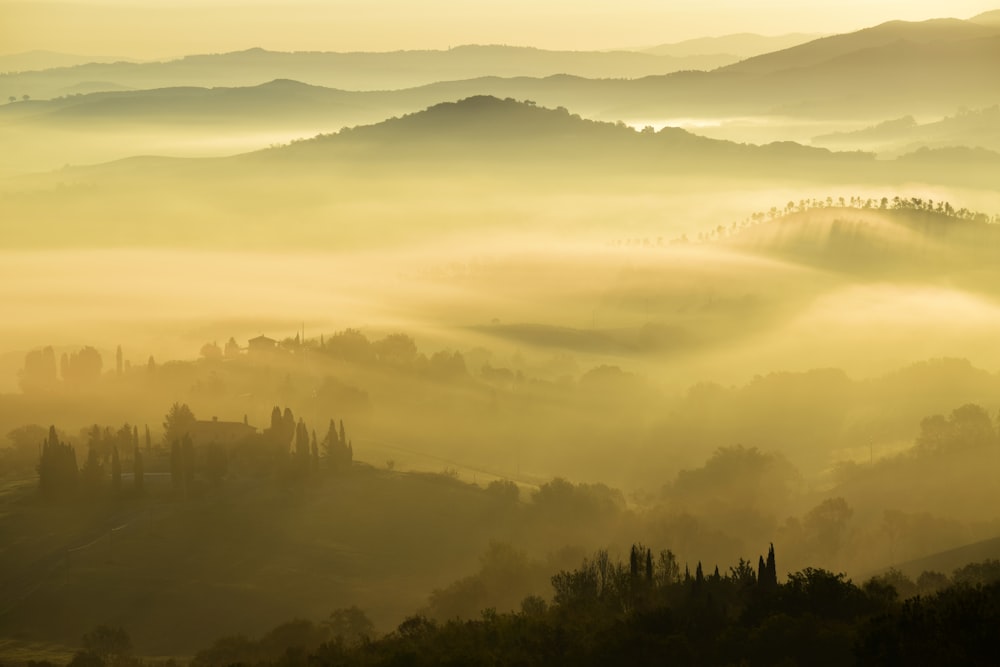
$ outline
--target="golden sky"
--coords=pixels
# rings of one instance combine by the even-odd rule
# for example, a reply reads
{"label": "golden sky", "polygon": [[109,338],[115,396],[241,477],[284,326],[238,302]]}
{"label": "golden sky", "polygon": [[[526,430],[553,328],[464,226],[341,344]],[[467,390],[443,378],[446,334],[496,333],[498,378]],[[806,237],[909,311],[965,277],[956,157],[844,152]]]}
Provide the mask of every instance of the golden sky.
{"label": "golden sky", "polygon": [[498,43],[560,49],[634,48],[696,37],[733,33],[844,32],[894,19],[917,20],[944,16],[964,18],[999,7],[1000,0],[952,0],[946,3],[915,0],[845,0],[838,2],[810,0],[673,0],[669,2],[649,0],[465,0],[306,0],[239,2],[232,0],[110,0],[98,3],[88,0],[56,2],[0,0],[0,53],[7,54],[39,49],[81,54],[149,58],[238,50],[257,46],[277,50],[385,50],[447,47],[470,43]]}

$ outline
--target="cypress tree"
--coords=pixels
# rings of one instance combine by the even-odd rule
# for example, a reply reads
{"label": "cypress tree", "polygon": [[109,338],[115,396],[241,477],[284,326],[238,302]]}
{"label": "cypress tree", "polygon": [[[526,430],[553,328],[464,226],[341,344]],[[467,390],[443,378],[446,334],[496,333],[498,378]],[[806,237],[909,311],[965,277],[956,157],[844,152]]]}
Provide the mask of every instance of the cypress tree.
{"label": "cypress tree", "polygon": [[271,413],[270,421],[270,425],[264,432],[266,441],[276,446],[280,446],[283,429],[283,423],[281,411],[278,406],[274,406]]}
{"label": "cypress tree", "polygon": [[311,435],[311,466],[313,473],[318,472],[319,468],[319,451],[316,433],[313,428]]}
{"label": "cypress tree", "polygon": [[37,470],[39,477],[39,488],[42,495],[47,498],[64,497],[73,493],[78,485],[79,471],[75,451],[71,445],[60,442],[54,426],[50,426],[48,437],[43,441]]}
{"label": "cypress tree", "polygon": [[772,590],[777,588],[777,577],[775,557],[773,542],[771,543],[769,549],[766,566],[769,586]]}
{"label": "cypress tree", "polygon": [[280,444],[286,449],[286,452],[293,442],[296,432],[296,422],[293,414],[290,408],[286,407],[283,413],[282,420],[282,439]]}
{"label": "cypress tree", "polygon": [[296,428],[295,445],[295,452],[299,467],[303,473],[308,472],[310,456],[310,446],[308,430],[303,420],[300,419]]}

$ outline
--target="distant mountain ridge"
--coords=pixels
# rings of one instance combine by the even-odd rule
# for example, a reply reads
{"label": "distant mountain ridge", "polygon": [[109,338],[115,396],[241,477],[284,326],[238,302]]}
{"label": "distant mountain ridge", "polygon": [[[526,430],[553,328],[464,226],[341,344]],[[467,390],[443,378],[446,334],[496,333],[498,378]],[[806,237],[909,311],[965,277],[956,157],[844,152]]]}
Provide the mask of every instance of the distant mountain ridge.
{"label": "distant mountain ridge", "polygon": [[[924,557],[890,566],[908,576],[915,578],[925,571],[935,571],[950,574],[955,570],[971,563],[1000,558],[1000,537],[994,537],[926,556]],[[888,566],[876,574],[888,572]]]}
{"label": "distant mountain ridge", "polygon": [[664,168],[685,165],[687,169],[705,163],[731,162],[724,169],[744,169],[745,161],[756,160],[758,168],[783,168],[787,164],[816,162],[823,164],[869,162],[873,156],[860,153],[840,153],[790,142],[781,142],[762,146],[741,144],[702,137],[679,128],[665,128],[658,132],[639,132],[623,124],[585,119],[564,108],[544,108],[530,102],[479,95],[452,102],[438,103],[420,111],[377,123],[352,128],[252,154],[257,157],[324,155],[341,147],[364,144],[370,155],[402,156],[414,151],[419,155],[426,155],[429,162],[445,159],[456,151],[472,156],[486,149],[494,152],[478,156],[484,160],[506,153],[543,162],[577,155],[586,161],[650,165],[657,164]]}
{"label": "distant mountain ridge", "polygon": [[0,75],[0,94],[28,94],[36,98],[48,98],[81,81],[107,81],[129,88],[154,88],[187,86],[234,87],[258,85],[269,80],[285,78],[321,86],[362,91],[410,88],[447,80],[461,80],[488,76],[515,77],[519,76],[542,77],[563,73],[590,78],[636,78],[692,69],[711,69],[733,62],[736,57],[714,54],[705,56],[673,57],[626,51],[557,51],[501,45],[467,45],[444,50],[377,52],[279,52],[256,48],[229,53],[190,55],[176,60],[145,63],[94,63],[34,72]]}
{"label": "distant mountain ridge", "polygon": [[[676,188],[700,182],[707,196],[716,183],[758,185],[762,179],[777,179],[788,188],[821,186],[826,189],[904,183],[996,188],[995,171],[988,162],[969,167],[968,156],[944,154],[933,159],[875,160],[873,153],[839,153],[789,142],[755,145],[705,138],[677,128],[641,132],[623,124],[588,120],[561,108],[551,109],[512,99],[480,96],[434,105],[422,111],[309,139],[228,157],[195,158],[137,157],[0,181],[0,199],[19,214],[8,217],[4,230],[15,230],[25,244],[44,243],[64,211],[96,206],[120,213],[98,223],[119,230],[123,244],[131,239],[172,238],[185,214],[171,202],[186,200],[175,193],[187,193],[213,212],[217,207],[260,208],[260,220],[288,220],[287,200],[298,202],[315,216],[314,206],[351,196],[348,191],[356,183],[372,197],[421,202],[458,188],[474,199],[478,187],[489,193],[534,193],[536,187],[552,192],[621,191],[635,186]],[[788,225],[777,236],[791,242],[805,228],[818,235],[828,228],[842,249],[859,240],[864,246],[858,256],[869,264],[849,268],[853,271],[892,270],[899,262],[883,262],[877,247],[883,237],[877,224],[872,236],[864,225],[838,225],[822,221],[822,225]],[[751,242],[746,249],[774,254],[814,255],[818,266],[826,266],[840,255],[798,243],[773,245],[767,237],[760,249]],[[455,218],[424,220],[428,225],[463,229],[476,223],[476,216]],[[157,210],[152,219],[170,220],[165,226],[131,224],[135,215],[151,206]],[[184,233],[203,235],[205,219],[196,217],[183,223]],[[987,243],[973,244],[977,253],[997,257],[996,235]],[[901,244],[890,255],[895,258],[923,244]],[[356,237],[334,228],[328,234],[347,242]],[[276,82],[272,85],[309,89],[294,82]],[[35,227],[31,220],[49,221]],[[251,236],[259,239],[261,226]]]}
{"label": "distant mountain ridge", "polygon": [[729,71],[756,73],[769,73],[792,68],[803,68],[820,65],[826,62],[858,52],[898,45],[902,42],[926,45],[958,42],[994,36],[998,33],[993,27],[959,19],[933,19],[921,22],[892,21],[855,32],[825,37],[796,46],[748,59],[723,68]]}
{"label": "distant mountain ridge", "polygon": [[919,123],[910,115],[853,131],[832,133],[812,138],[812,144],[835,148],[842,146],[852,146],[892,154],[916,151],[921,148],[940,149],[961,146],[1000,151],[1000,104],[983,109],[964,111],[930,123]]}
{"label": "distant mountain ridge", "polygon": [[825,36],[821,34],[794,33],[775,36],[767,36],[751,33],[738,33],[716,37],[705,37],[658,45],[641,50],[645,53],[681,57],[708,54],[727,54],[742,58],[747,58],[766,53],[789,48]]}
{"label": "distant mountain ridge", "polygon": [[0,72],[16,72],[33,71],[64,67],[72,67],[85,64],[94,63],[134,62],[133,59],[115,56],[92,56],[62,53],[42,50],[35,50],[14,54],[0,55]]}
{"label": "distant mountain ridge", "polygon": [[1000,26],[1000,10],[994,10],[992,11],[985,12],[971,18],[969,21],[983,25],[996,26]]}
{"label": "distant mountain ridge", "polygon": [[[547,107],[565,106],[588,117],[609,120],[751,116],[877,120],[906,114],[947,115],[960,107],[983,108],[1000,102],[1000,80],[995,71],[1000,58],[1000,28],[956,19],[939,19],[920,23],[892,22],[857,32],[824,38],[709,71],[687,71],[634,78],[595,78],[563,73],[546,76],[488,76],[461,78],[394,90],[347,91],[345,86],[335,87],[343,113],[329,107],[329,130],[348,124],[375,122],[393,114],[409,113],[442,101],[482,95],[534,100]],[[347,71],[363,79],[367,67],[350,65],[381,57],[389,65],[405,57],[414,71],[436,59],[490,71],[519,69],[518,59],[538,64],[535,58],[550,59],[551,68],[570,61],[604,63],[617,58],[657,63],[655,55],[628,53],[567,53],[508,47],[470,46],[443,52],[406,52],[379,54],[272,53],[259,49],[213,56],[193,56],[169,63],[96,65],[0,78],[0,89],[19,89],[34,76],[65,88],[73,77],[119,84],[144,81],[144,88],[221,88],[213,81],[220,72],[231,71],[251,87],[239,83],[208,93],[176,97],[158,116],[224,116],[231,109],[226,102],[213,112],[208,97],[235,97],[237,87],[251,88],[238,112],[240,123],[256,113],[263,124],[281,116],[270,116],[277,108],[297,118],[319,114],[324,102],[309,112],[264,98],[278,92],[256,87],[267,81],[290,78],[313,85]],[[11,118],[92,102],[95,98],[49,102],[54,106],[3,105],[0,109]],[[124,99],[133,108],[141,107],[136,94],[100,101],[111,120]],[[82,107],[62,113],[97,118],[96,109]],[[438,75],[461,74],[457,69],[433,69]],[[340,59],[340,70],[329,68],[330,58]],[[316,98],[332,99],[332,94],[313,90]],[[287,69],[297,67],[304,76],[288,76]],[[183,86],[156,83],[184,79]]]}

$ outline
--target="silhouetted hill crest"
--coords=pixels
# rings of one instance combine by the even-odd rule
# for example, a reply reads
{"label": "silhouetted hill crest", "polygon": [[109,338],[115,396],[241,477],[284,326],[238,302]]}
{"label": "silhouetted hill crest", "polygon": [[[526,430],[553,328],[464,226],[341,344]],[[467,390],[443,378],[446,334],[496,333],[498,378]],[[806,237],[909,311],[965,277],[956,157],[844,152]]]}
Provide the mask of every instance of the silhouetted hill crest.
{"label": "silhouetted hill crest", "polygon": [[627,141],[637,133],[623,124],[615,124],[584,119],[563,108],[551,109],[537,106],[531,101],[524,102],[485,95],[478,95],[451,102],[441,102],[421,111],[392,118],[379,123],[344,129],[333,135],[324,135],[299,144],[318,144],[363,142],[399,148],[403,144],[446,144],[450,142],[462,142],[472,150],[478,146],[530,142],[534,143],[558,141],[567,139]]}
{"label": "silhouetted hill crest", "polygon": [[968,211],[943,211],[940,204],[935,207],[925,201],[903,200],[889,203],[889,208],[862,208],[835,206],[788,212],[750,226],[724,241],[726,245],[766,255],[779,257],[815,267],[864,274],[908,274],[927,275],[937,270],[972,267],[983,262],[992,264],[1000,251],[1000,225],[990,223],[988,216]]}
{"label": "silhouetted hill crest", "polygon": [[786,141],[759,146],[703,137],[675,127],[665,127],[658,131],[638,131],[620,122],[613,123],[582,118],[562,107],[552,109],[539,106],[532,102],[481,95],[434,105],[424,110],[375,124],[343,129],[338,133],[298,142],[288,147],[269,150],[290,153],[315,150],[322,146],[364,144],[374,150],[381,148],[398,154],[406,146],[425,147],[428,156],[439,155],[448,146],[457,146],[469,153],[480,151],[500,152],[515,149],[528,152],[540,160],[557,151],[562,155],[570,152],[595,161],[618,159],[643,161],[682,158],[690,164],[723,158],[763,160],[758,166],[772,160],[778,163],[786,160],[835,162],[843,160],[871,160],[872,154],[839,153]]}
{"label": "silhouetted hill crest", "polygon": [[992,10],[977,15],[968,20],[971,22],[976,23],[981,25],[994,26],[1000,27],[1000,10]]}
{"label": "silhouetted hill crest", "polygon": [[722,68],[722,71],[728,71],[760,74],[788,69],[802,69],[817,65],[855,52],[885,47],[903,43],[924,44],[937,44],[970,40],[997,35],[995,27],[956,19],[932,19],[920,22],[892,21],[854,32],[825,37],[790,48],[757,56]]}

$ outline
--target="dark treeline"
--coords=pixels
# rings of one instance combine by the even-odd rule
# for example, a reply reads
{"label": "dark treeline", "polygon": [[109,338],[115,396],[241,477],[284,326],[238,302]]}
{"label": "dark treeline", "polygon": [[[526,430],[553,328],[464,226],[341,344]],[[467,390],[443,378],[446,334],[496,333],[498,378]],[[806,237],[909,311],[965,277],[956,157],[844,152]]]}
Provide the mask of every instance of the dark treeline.
{"label": "dark treeline", "polygon": [[[192,667],[228,665],[612,665],[716,665],[739,664],[841,665],[931,664],[936,665],[990,665],[995,654],[995,629],[1000,619],[1000,561],[975,562],[957,570],[952,578],[930,571],[921,577],[937,581],[933,591],[899,590],[914,583],[893,571],[857,586],[843,574],[813,567],[791,573],[779,584],[773,545],[756,569],[744,558],[725,572],[706,573],[701,564],[681,572],[672,551],[658,553],[635,543],[626,562],[610,558],[607,551],[599,551],[576,568],[551,576],[552,602],[534,594],[523,599],[518,610],[503,613],[487,607],[476,619],[437,621],[422,614],[408,616],[395,630],[379,636],[364,611],[356,607],[338,609],[320,623],[302,619],[285,622],[257,640],[241,635],[223,637],[193,656]],[[68,666],[141,665],[145,662],[132,656],[132,644],[125,629],[100,625],[88,634]]]}
{"label": "dark treeline", "polygon": [[[893,212],[908,214],[916,220],[925,221],[929,218],[928,214],[937,214],[931,221],[932,225],[943,225],[959,223],[970,223],[978,229],[987,233],[995,233],[995,226],[1000,224],[1000,214],[990,214],[962,207],[955,209],[949,201],[895,195],[878,198],[858,196],[802,199],[749,214],[741,220],[732,222],[729,226],[720,225],[697,234],[696,240],[699,244],[722,241],[736,237],[750,228],[788,216],[814,211],[833,211],[843,213],[851,210]],[[685,234],[668,240],[661,236],[654,239],[648,237],[638,238],[616,239],[609,244],[616,247],[649,248],[688,243],[693,241]]]}
{"label": "dark treeline", "polygon": [[[40,494],[49,501],[104,496],[142,496],[146,490],[146,477],[149,472],[169,473],[171,487],[186,494],[196,489],[198,478],[217,488],[227,476],[252,477],[276,476],[287,481],[325,473],[343,473],[349,470],[353,461],[353,444],[347,436],[343,421],[330,420],[323,439],[318,441],[315,429],[310,430],[302,418],[296,419],[290,408],[273,407],[271,426],[260,432],[245,422],[199,421],[187,404],[174,403],[165,416],[162,443],[154,445],[147,425],[144,430],[145,448],[140,447],[139,427],[127,423],[118,429],[96,425],[82,430],[86,451],[82,466],[75,447],[60,436],[55,426],[50,426],[46,437],[39,445],[38,473]],[[39,426],[29,425],[16,430],[8,436],[15,440],[29,439],[42,430]],[[129,489],[124,487],[123,476],[131,478]]]}
{"label": "dark treeline", "polygon": [[[463,453],[445,460],[462,462],[494,450],[507,461],[530,461],[546,443],[563,441],[549,430],[511,428],[537,414],[546,400],[576,399],[596,417],[594,429],[572,431],[575,461],[589,454],[594,439],[619,469],[631,461],[607,443],[627,441],[630,425],[601,412],[611,399],[625,401],[638,413],[661,409],[634,464],[651,483],[632,508],[668,517],[671,526],[683,527],[686,550],[724,562],[770,535],[782,542],[788,565],[838,567],[856,573],[995,536],[997,528],[988,490],[995,486],[989,472],[1000,451],[996,415],[997,377],[956,359],[925,362],[875,380],[856,381],[835,370],[768,374],[739,387],[702,383],[675,401],[664,401],[629,374],[589,371],[574,385],[547,383],[519,367],[470,352],[419,353],[413,339],[399,333],[374,340],[353,329],[318,339],[276,341],[268,354],[230,352],[233,358],[165,363],[152,373],[141,367],[101,378],[108,390],[127,382],[138,396],[147,383],[173,386],[178,376],[189,386],[214,378],[227,386],[227,403],[200,402],[198,414],[244,414],[239,397],[250,376],[301,388],[290,395],[296,414],[271,404],[259,433],[241,421],[218,423],[218,428],[236,430],[235,440],[211,441],[213,424],[179,404],[144,425],[92,426],[51,437],[49,428],[28,424],[7,433],[13,447],[0,449],[0,463],[6,475],[19,469],[26,480],[44,457],[42,491],[46,497],[131,497],[138,492],[204,492],[230,479],[276,478],[292,486],[315,470],[335,470],[354,458],[353,442],[327,415],[341,413],[365,435],[393,442],[383,429],[394,428],[434,442],[453,440]],[[485,425],[507,423],[494,443],[484,439],[471,454],[467,442],[424,421],[441,410],[456,424],[467,417],[470,437],[483,437]],[[284,364],[296,359],[310,369],[328,359],[337,376],[320,367],[311,379],[284,373]],[[352,408],[346,390],[373,389],[371,415]],[[187,446],[173,422],[186,420],[205,430]],[[847,444],[864,450],[831,467],[827,453]],[[826,466],[821,488],[810,488],[809,459]],[[540,476],[526,481],[549,492],[560,487]],[[519,398],[517,416],[494,405]],[[521,481],[512,467],[498,476]],[[368,463],[389,462],[372,454],[366,445]],[[610,486],[630,490],[620,479],[608,479]],[[68,445],[76,449],[73,457],[57,455]],[[587,478],[570,468],[567,478]],[[918,496],[909,491],[916,483],[922,490]],[[282,371],[268,376],[273,363]]]}

